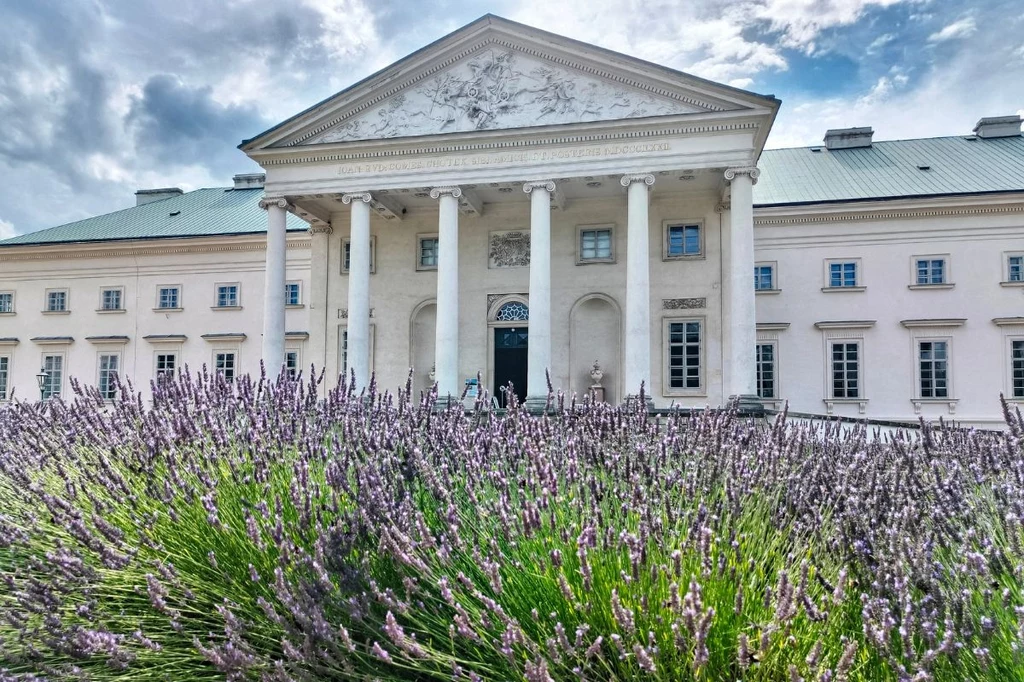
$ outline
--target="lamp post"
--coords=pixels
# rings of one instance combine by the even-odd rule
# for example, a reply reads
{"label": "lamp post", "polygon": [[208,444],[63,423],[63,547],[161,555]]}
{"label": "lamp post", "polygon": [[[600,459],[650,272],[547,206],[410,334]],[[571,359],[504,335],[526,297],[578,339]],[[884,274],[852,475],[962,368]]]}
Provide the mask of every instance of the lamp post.
{"label": "lamp post", "polygon": [[45,398],[46,383],[49,376],[49,372],[47,372],[45,368],[41,368],[39,372],[36,376],[38,385],[40,392],[40,401],[44,400]]}

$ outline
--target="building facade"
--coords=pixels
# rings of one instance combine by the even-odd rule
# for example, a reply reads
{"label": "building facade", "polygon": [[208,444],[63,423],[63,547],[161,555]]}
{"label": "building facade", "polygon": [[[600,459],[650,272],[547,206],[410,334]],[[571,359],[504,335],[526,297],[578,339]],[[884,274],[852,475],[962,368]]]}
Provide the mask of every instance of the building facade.
{"label": "building facade", "polygon": [[[986,428],[1001,423],[999,393],[1024,405],[1024,145],[1018,116],[982,120],[972,134],[922,140],[874,141],[870,129],[828,131],[823,146],[762,151],[780,101],[709,82],[488,15],[241,145],[267,175],[237,177],[235,187],[169,196],[150,190],[136,208],[0,243],[0,390],[7,357],[7,395],[34,396],[39,365],[62,361],[63,373],[100,385],[115,370],[143,388],[171,362],[235,374],[267,367],[324,368],[329,388],[340,376],[395,389],[412,373],[414,387],[458,396],[478,376],[501,405],[512,397],[541,404],[549,386],[581,396],[599,384],[602,399],[617,403],[641,389],[656,407],[721,405],[729,398],[804,413],[908,422],[939,416]],[[175,286],[182,305],[163,309]]]}

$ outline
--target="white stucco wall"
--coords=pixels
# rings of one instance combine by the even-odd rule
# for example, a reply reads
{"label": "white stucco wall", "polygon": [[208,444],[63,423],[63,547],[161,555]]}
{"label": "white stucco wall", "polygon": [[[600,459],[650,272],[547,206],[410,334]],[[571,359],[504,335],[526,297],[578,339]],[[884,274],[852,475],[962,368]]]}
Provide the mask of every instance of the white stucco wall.
{"label": "white stucco wall", "polygon": [[[7,398],[38,400],[37,374],[44,354],[65,354],[64,396],[70,396],[70,376],[95,385],[98,374],[97,364],[99,352],[120,352],[121,373],[148,397],[158,349],[177,352],[179,367],[197,371],[211,365],[215,349],[236,350],[240,373],[259,373],[263,308],[265,247],[263,235],[135,242],[12,247],[0,250],[0,291],[15,292],[15,314],[0,316],[0,338],[17,338],[18,344],[0,344],[0,354],[12,358]],[[288,279],[300,282],[304,305],[286,311],[287,330],[308,332],[309,244],[306,234],[290,234],[288,257]],[[240,283],[240,310],[214,310],[217,283]],[[156,311],[158,286],[175,284],[181,287],[181,312]],[[46,289],[68,289],[68,314],[44,314]],[[101,288],[123,287],[123,312],[99,312]],[[245,341],[207,341],[202,334],[245,333]],[[143,339],[149,335],[186,335],[185,342],[155,343]],[[71,344],[44,345],[30,339],[50,336],[73,337]],[[97,343],[86,340],[90,336],[128,336],[128,343]],[[288,340],[287,348],[300,350],[300,361],[305,367],[309,359],[302,353],[308,341]]]}

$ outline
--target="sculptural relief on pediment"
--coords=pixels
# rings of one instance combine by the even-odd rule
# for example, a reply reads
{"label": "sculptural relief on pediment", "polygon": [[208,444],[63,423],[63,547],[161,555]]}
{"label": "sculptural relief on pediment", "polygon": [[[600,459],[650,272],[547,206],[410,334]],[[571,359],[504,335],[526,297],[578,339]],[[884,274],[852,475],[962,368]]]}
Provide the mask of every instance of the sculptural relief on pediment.
{"label": "sculptural relief on pediment", "polygon": [[324,143],[572,123],[688,113],[704,110],[698,106],[599,78],[513,50],[491,46],[483,49],[448,68],[408,87],[368,109],[336,124],[301,144]]}

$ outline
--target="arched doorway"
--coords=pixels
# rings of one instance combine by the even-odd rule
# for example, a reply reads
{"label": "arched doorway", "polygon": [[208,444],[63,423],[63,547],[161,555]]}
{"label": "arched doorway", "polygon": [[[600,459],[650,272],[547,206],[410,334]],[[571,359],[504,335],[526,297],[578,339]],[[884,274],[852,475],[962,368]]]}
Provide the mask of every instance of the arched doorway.
{"label": "arched doorway", "polygon": [[528,331],[529,309],[526,301],[520,297],[507,297],[498,301],[492,308],[493,312],[488,323],[491,328],[491,358],[492,392],[501,407],[507,407],[510,397],[505,389],[511,384],[512,390],[521,404],[526,399],[528,363]]}

